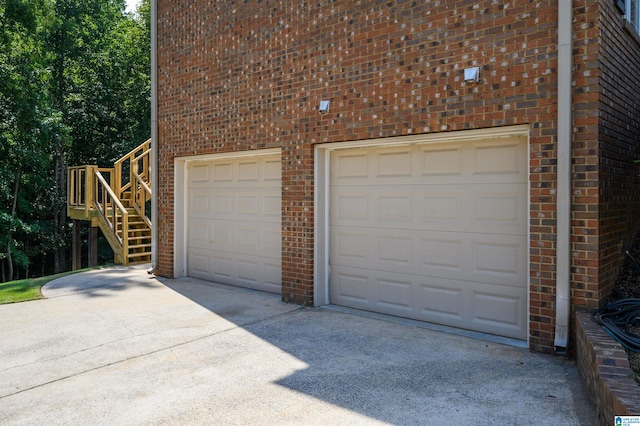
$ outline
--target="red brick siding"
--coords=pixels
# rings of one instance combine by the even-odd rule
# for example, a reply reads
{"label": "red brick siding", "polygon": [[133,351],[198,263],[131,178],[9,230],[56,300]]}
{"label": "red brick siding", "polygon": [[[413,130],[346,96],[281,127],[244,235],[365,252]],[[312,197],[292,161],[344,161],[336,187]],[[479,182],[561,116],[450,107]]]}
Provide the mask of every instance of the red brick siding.
{"label": "red brick siding", "polygon": [[[525,1],[407,1],[372,2],[347,0],[295,2],[281,0],[256,2],[184,0],[180,2],[158,0],[159,130],[159,274],[173,276],[173,160],[178,156],[282,147],[283,299],[297,303],[313,304],[313,144],[522,124],[530,125],[530,347],[547,352],[553,348],[555,312],[555,216],[556,142],[557,0]],[[598,75],[597,51],[576,39],[576,77],[591,90],[577,91],[575,127],[585,134],[576,136],[574,159],[573,276],[572,302],[578,305],[596,306],[600,298],[597,271],[604,246],[599,233],[598,146],[598,116],[589,109],[598,95],[596,79],[583,73],[588,70]],[[575,1],[575,32],[595,40],[599,37],[598,14],[598,1]],[[481,67],[480,84],[466,85],[463,81],[463,68],[471,66]],[[320,115],[316,109],[323,98],[332,101],[329,113]]]}
{"label": "red brick siding", "polygon": [[598,205],[599,191],[598,159],[599,147],[599,118],[598,111],[600,67],[598,60],[601,40],[598,1],[586,0],[574,1],[574,75],[575,87],[573,93],[573,117],[574,123],[573,146],[573,166],[572,183],[573,187],[572,222],[572,247],[571,302],[573,306],[598,307],[598,269],[600,265],[598,221],[599,213]]}
{"label": "red brick siding", "polygon": [[[598,226],[593,232],[599,234],[599,266],[597,279],[590,282],[595,300],[601,304],[608,298],[624,256],[621,249],[629,243],[640,226],[637,213],[640,207],[640,167],[632,162],[640,157],[640,87],[635,76],[640,75],[640,38],[635,30],[625,29],[625,22],[613,2],[601,1],[599,27],[601,46],[598,59],[600,69],[598,106],[599,116],[598,136],[595,140],[599,142],[598,160],[591,161],[590,168],[598,172],[599,186],[598,203],[599,209]],[[584,105],[593,108],[591,100]]]}

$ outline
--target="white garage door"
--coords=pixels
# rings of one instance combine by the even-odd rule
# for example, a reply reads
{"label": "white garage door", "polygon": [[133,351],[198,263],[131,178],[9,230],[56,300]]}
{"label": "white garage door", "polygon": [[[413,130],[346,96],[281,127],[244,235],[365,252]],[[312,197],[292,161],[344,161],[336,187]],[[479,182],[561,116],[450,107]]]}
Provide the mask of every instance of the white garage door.
{"label": "white garage door", "polygon": [[188,169],[188,230],[187,271],[189,276],[239,286],[281,294],[281,166],[280,155],[264,155],[252,157],[246,157],[191,163]]}
{"label": "white garage door", "polygon": [[331,151],[330,174],[330,302],[336,304],[521,339],[527,338],[527,150],[525,137],[504,139],[372,148],[355,148]]}

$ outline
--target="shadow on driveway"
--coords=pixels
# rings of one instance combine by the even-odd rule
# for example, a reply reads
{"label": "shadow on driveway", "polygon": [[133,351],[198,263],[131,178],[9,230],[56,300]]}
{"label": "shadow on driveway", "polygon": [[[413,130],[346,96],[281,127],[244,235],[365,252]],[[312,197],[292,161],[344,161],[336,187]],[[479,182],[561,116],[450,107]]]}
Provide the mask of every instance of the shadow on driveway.
{"label": "shadow on driveway", "polygon": [[147,275],[144,267],[95,270],[55,280],[43,288],[46,300],[0,306],[0,424],[355,424],[596,425],[595,413],[582,388],[575,364],[567,359],[531,353],[526,350],[323,308],[308,308],[282,303],[277,296],[191,279],[160,279]]}
{"label": "shadow on driveway", "polygon": [[[307,367],[277,381],[280,386],[390,424],[553,424],[596,424],[594,411],[581,385],[575,364],[567,359],[532,353],[522,349],[423,329],[406,325],[320,308],[305,308],[300,310],[241,325],[244,329],[305,363]],[[256,292],[201,281],[189,280],[162,280],[168,287],[213,312],[234,322],[238,321],[237,315],[258,309],[253,296]],[[246,294],[233,304],[221,303],[220,294],[223,290]]]}

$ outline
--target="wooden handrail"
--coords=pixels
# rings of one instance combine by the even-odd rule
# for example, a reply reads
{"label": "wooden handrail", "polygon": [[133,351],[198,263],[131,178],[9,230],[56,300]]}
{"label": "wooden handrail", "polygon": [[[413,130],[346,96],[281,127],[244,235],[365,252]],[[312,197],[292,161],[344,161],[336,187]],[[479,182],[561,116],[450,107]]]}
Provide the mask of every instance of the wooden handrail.
{"label": "wooden handrail", "polygon": [[[149,171],[151,150],[150,147],[150,140],[149,140],[139,147],[144,149],[141,154],[139,149],[134,151],[139,154],[130,160],[130,176],[127,189],[131,192],[131,196],[130,200],[132,207],[136,209],[141,218],[146,222],[147,226],[152,227],[151,221],[146,213],[146,202],[151,199],[150,175]],[[125,191],[124,187],[120,190]]]}
{"label": "wooden handrail", "polygon": [[134,177],[137,182],[136,186],[137,190],[133,192],[132,204],[135,209],[139,215],[150,229],[152,225],[150,218],[146,215],[146,204],[147,200],[151,199],[152,194],[151,189],[147,184],[137,173]]}
{"label": "wooden handrail", "polygon": [[134,158],[134,162],[135,161],[145,156],[150,155],[151,151],[150,147],[149,149],[148,149],[138,156]]}
{"label": "wooden handrail", "polygon": [[149,150],[151,142],[151,139],[149,139],[143,143],[132,150],[123,156],[118,160],[117,160],[115,164],[121,163],[125,161],[130,157],[135,157],[134,154],[142,149],[146,150],[145,151]]}
{"label": "wooden handrail", "polygon": [[95,170],[95,179],[96,197],[94,203],[95,208],[100,212],[100,216],[110,231],[111,235],[121,248],[124,259],[128,250],[128,240],[125,233],[128,229],[128,213],[125,207],[120,201],[108,182],[104,178],[100,171]]}
{"label": "wooden handrail", "polygon": [[67,192],[67,208],[68,214],[72,209],[76,210],[84,210],[84,217],[90,217],[90,210],[94,201],[94,186],[87,183],[92,181],[92,176],[97,167],[94,165],[85,165],[85,166],[68,167]]}
{"label": "wooden handrail", "polygon": [[[148,160],[151,150],[150,148],[151,144],[151,139],[148,139],[147,141],[135,148],[115,162],[114,166],[115,172],[114,190],[120,198],[125,192],[131,188],[131,184],[133,181],[133,166],[137,161],[144,160],[144,165],[143,170],[147,170],[149,165]],[[123,184],[123,167],[128,161],[129,167],[128,181]],[[141,152],[143,154],[135,155]]]}
{"label": "wooden handrail", "polygon": [[[67,214],[75,220],[91,220],[93,226],[99,226],[113,249],[117,260],[126,265],[133,259],[138,259],[149,254],[140,247],[151,247],[140,243],[141,233],[148,232],[152,225],[148,214],[147,204],[152,195],[152,186],[150,169],[151,163],[151,140],[149,139],[118,160],[112,168],[100,168],[95,165],[68,167],[67,192]],[[141,218],[146,224],[146,228],[141,226],[137,219],[132,222],[132,234],[129,234],[129,215]],[[130,236],[134,242],[129,246]],[[134,208],[137,215],[130,209]],[[134,251],[130,254],[129,247]]]}

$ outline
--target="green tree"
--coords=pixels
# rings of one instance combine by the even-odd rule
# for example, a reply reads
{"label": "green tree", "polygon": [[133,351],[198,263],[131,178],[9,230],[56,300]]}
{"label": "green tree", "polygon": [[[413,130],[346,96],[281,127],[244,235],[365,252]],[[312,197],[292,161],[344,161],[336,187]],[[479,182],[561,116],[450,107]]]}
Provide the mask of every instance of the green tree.
{"label": "green tree", "polygon": [[47,96],[43,88],[46,84],[47,74],[42,59],[43,58],[39,38],[42,34],[41,17],[45,15],[46,4],[42,1],[14,0],[0,0],[0,7],[0,156],[3,160],[0,167],[1,176],[0,185],[0,257],[6,259],[7,270],[3,261],[2,275],[12,279],[14,263],[26,268],[29,263],[20,240],[15,237],[20,234],[29,235],[35,231],[22,214],[23,209],[32,210],[28,200],[24,198],[23,190],[25,183],[44,184],[47,158],[43,128],[47,113]]}
{"label": "green tree", "polygon": [[3,281],[15,276],[15,266],[26,272],[35,258],[40,260],[39,271],[44,272],[46,264],[52,265],[54,273],[68,269],[69,224],[66,215],[66,165],[95,164],[106,165],[148,138],[150,123],[150,95],[149,0],[143,1],[137,14],[124,14],[125,0],[0,0],[0,262]]}
{"label": "green tree", "polygon": [[[129,100],[131,80],[138,89],[149,91],[149,70],[148,66],[140,73],[140,64],[148,63],[150,50],[140,52],[138,48],[141,35],[139,19],[124,14],[124,0],[56,0],[54,27],[48,40],[48,45],[52,60],[51,98],[53,108],[61,114],[63,123],[69,130],[69,141],[61,137],[54,148],[55,192],[57,196],[54,217],[54,229],[59,240],[66,240],[67,221],[65,207],[66,190],[65,175],[66,165],[96,164],[104,166],[112,164],[115,159],[144,140],[134,140],[132,132],[138,122],[147,121],[147,134],[149,129],[148,108],[131,112],[130,105],[138,105],[138,100]],[[55,273],[64,270],[66,266],[66,251],[64,247],[55,252]]]}

